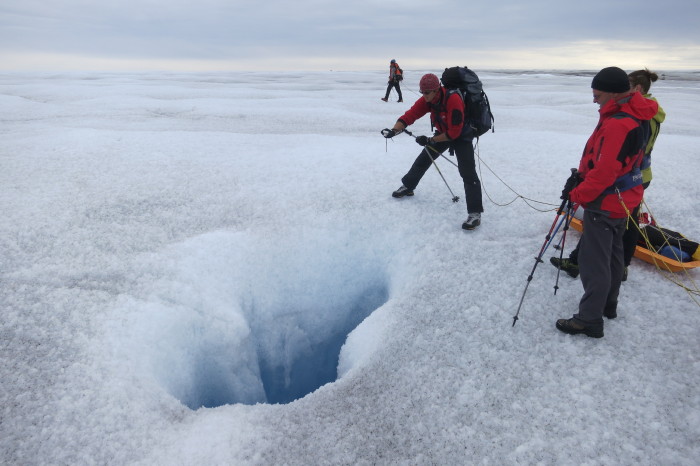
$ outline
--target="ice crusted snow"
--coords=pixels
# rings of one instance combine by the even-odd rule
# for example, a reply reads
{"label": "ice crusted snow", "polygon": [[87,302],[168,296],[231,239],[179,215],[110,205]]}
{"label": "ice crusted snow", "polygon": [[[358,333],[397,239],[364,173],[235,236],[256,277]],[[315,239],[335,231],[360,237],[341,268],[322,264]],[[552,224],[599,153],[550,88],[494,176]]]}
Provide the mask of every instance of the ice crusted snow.
{"label": "ice crusted snow", "polygon": [[[535,270],[515,328],[511,324],[527,279],[552,220],[561,188],[598,119],[589,88],[591,74],[480,72],[496,118],[496,133],[484,135],[479,144],[485,208],[482,227],[470,233],[459,229],[467,214],[458,171],[443,159],[438,162],[449,185],[462,200],[456,205],[437,171],[430,169],[412,199],[390,197],[420,149],[407,134],[386,143],[379,134],[418,98],[417,83],[424,71],[405,71],[404,103],[382,102],[386,72],[179,74],[0,74],[2,117],[0,156],[0,464],[287,464],[291,465],[352,464],[597,464],[694,465],[700,453],[699,307],[685,291],[649,265],[635,260],[622,290],[618,319],[606,322],[604,339],[566,336],[554,328],[555,319],[573,315],[582,292],[580,281],[561,275],[555,297],[556,270],[546,261]],[[646,200],[661,224],[700,239],[697,211],[700,83],[697,73],[669,74],[651,88],[668,115],[654,151],[654,178]],[[412,127],[415,135],[430,133],[427,117]],[[514,200],[515,192],[545,204]],[[567,252],[579,237],[570,233]],[[700,278],[696,270],[683,280]]]}

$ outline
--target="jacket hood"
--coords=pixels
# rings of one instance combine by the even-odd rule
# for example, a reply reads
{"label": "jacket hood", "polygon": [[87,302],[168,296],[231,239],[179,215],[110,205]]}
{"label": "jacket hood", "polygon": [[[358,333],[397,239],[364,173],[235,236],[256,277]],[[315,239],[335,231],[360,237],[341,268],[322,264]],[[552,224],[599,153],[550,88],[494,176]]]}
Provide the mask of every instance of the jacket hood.
{"label": "jacket hood", "polygon": [[[666,115],[665,112],[661,106],[659,104],[658,109],[658,110],[653,119],[659,123],[663,123],[665,119]],[[658,103],[655,97],[654,97],[650,94],[645,94],[644,97],[648,99],[650,99]]]}
{"label": "jacket hood", "polygon": [[617,101],[611,100],[606,103],[600,110],[601,117],[607,117],[619,112],[624,112],[640,120],[651,120],[657,113],[659,108],[658,104],[655,100],[644,98],[639,92],[635,92]]}

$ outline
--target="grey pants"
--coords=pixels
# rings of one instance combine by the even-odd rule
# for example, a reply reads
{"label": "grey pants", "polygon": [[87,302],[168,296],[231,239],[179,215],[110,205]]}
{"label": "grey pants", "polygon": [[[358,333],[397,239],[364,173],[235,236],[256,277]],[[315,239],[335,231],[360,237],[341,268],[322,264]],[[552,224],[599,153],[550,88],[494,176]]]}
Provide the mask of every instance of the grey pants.
{"label": "grey pants", "polygon": [[584,290],[584,294],[579,304],[579,312],[573,317],[588,324],[603,324],[603,311],[616,309],[621,281],[624,269],[623,237],[625,230],[625,218],[613,219],[598,213],[590,212],[586,209],[583,222],[584,228],[580,243],[580,248],[578,256],[580,275]]}

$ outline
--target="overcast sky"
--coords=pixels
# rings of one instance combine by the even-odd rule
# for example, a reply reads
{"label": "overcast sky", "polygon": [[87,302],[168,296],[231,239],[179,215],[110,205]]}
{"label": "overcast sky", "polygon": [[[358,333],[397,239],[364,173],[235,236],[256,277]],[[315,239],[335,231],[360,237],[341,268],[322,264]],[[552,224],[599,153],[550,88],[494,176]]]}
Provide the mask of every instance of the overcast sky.
{"label": "overcast sky", "polygon": [[129,0],[111,1],[89,0],[1,0],[0,5],[0,70],[177,70],[367,70],[388,68],[388,61],[395,57],[404,69],[427,69],[462,64],[475,68],[557,69],[597,69],[612,65],[628,69],[647,67],[656,70],[700,69],[700,0],[487,0],[302,0],[297,2],[285,0]]}

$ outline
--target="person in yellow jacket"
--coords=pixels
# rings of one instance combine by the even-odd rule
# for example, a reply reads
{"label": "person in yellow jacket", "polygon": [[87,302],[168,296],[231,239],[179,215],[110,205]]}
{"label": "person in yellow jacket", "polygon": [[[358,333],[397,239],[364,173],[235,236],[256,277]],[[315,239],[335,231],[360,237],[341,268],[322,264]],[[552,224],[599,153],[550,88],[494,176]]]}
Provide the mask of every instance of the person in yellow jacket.
{"label": "person in yellow jacket", "polygon": [[[643,162],[641,167],[643,179],[643,186],[647,188],[652,179],[651,162],[651,154],[657,137],[660,131],[660,125],[664,122],[666,115],[662,107],[659,105],[657,113],[650,122],[651,130],[649,141],[646,148]],[[628,75],[632,91],[640,92],[646,98],[656,101],[658,100],[649,92],[652,83],[658,81],[658,75],[646,69],[632,72]]]}
{"label": "person in yellow jacket", "polygon": [[[665,120],[666,114],[659,104],[657,112],[650,121],[650,134],[641,166],[642,180],[642,186],[646,190],[652,180],[651,155],[657,137],[660,131],[661,123]],[[631,222],[627,223],[627,228],[623,236],[624,267],[623,281],[627,279],[628,269],[635,251],[639,238],[640,233],[638,223],[638,219],[641,203],[631,214]],[[647,69],[633,71],[627,75],[629,79],[632,92],[638,92],[646,98],[656,102],[656,99],[649,92],[652,83],[658,81],[658,75],[654,72],[652,72]]]}

